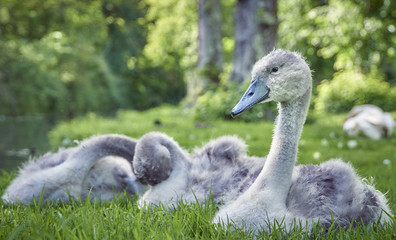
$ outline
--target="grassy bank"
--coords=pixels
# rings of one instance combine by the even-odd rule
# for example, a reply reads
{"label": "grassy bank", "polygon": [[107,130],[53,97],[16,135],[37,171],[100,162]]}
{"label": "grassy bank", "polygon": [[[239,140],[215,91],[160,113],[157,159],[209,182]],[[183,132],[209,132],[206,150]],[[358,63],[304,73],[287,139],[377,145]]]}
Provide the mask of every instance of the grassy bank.
{"label": "grassy bank", "polygon": [[[174,210],[166,212],[160,207],[147,210],[138,210],[135,199],[121,195],[120,198],[108,203],[84,201],[62,204],[38,204],[24,207],[20,205],[6,206],[0,203],[0,239],[81,239],[192,239],[245,239],[253,236],[240,231],[226,231],[227,227],[218,229],[210,223],[216,209],[215,205],[180,205]],[[172,136],[181,146],[189,150],[201,145],[213,138],[227,134],[240,136],[248,143],[250,155],[265,156],[268,152],[271,141],[273,122],[247,123],[232,121],[195,122],[189,115],[174,107],[162,107],[145,112],[121,111],[112,119],[103,118],[92,114],[83,118],[60,124],[50,134],[50,141],[55,150],[59,146],[73,146],[76,141],[95,134],[112,133],[121,133],[137,138],[150,131],[160,131]],[[387,194],[391,208],[396,213],[396,150],[396,135],[389,139],[374,141],[367,138],[354,139],[345,135],[342,130],[343,115],[328,115],[324,116],[314,116],[312,123],[306,125],[301,138],[298,158],[299,164],[316,164],[331,158],[341,158],[352,163],[360,176],[373,181],[377,189]],[[323,228],[316,228],[309,238],[346,239],[396,239],[396,223],[388,228],[377,227],[370,231],[363,227],[352,230],[330,231],[326,236],[322,235]],[[291,238],[308,238],[308,234],[297,229],[292,233],[277,232],[272,239],[287,235]],[[2,193],[16,173],[3,172],[0,182],[0,193]],[[264,232],[261,237],[269,237]]]}

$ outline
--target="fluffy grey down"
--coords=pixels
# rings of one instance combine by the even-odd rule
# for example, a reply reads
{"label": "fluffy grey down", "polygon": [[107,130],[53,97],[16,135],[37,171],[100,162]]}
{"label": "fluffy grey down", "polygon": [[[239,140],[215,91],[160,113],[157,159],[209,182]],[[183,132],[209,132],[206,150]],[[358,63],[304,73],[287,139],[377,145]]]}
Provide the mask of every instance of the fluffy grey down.
{"label": "fluffy grey down", "polygon": [[93,137],[82,142],[78,146],[65,149],[61,149],[55,153],[48,153],[40,157],[26,162],[20,169],[17,176],[8,187],[1,198],[7,203],[13,203],[20,202],[26,204],[32,202],[35,197],[37,203],[42,191],[43,191],[43,200],[69,201],[69,199],[75,200],[80,197],[84,199],[89,193],[93,193],[93,197],[103,200],[108,200],[118,193],[123,193],[125,189],[129,194],[141,193],[141,189],[142,185],[137,181],[133,173],[131,163],[133,159],[136,140],[122,135],[111,134]]}
{"label": "fluffy grey down", "polygon": [[392,214],[383,194],[358,176],[351,165],[338,159],[330,160],[319,165],[309,165],[295,166],[297,160],[298,144],[309,106],[312,86],[311,71],[303,58],[299,54],[281,50],[275,50],[256,63],[252,72],[252,85],[234,109],[236,115],[252,106],[251,101],[255,104],[261,101],[277,101],[279,114],[275,124],[273,139],[268,157],[264,158],[247,156],[245,143],[237,137],[227,136],[213,140],[190,155],[171,138],[161,133],[154,132],[146,134],[137,143],[133,164],[135,173],[138,179],[152,185],[140,199],[140,206],[151,203],[171,206],[181,199],[188,202],[201,201],[211,194],[214,200],[223,203],[213,220],[214,223],[231,221],[236,226],[255,231],[264,230],[269,232],[268,223],[275,221],[283,223],[288,230],[294,221],[300,221],[308,227],[317,222],[328,227],[334,218],[338,226],[349,226],[352,221],[367,224],[377,222],[391,222],[391,218],[382,211]]}

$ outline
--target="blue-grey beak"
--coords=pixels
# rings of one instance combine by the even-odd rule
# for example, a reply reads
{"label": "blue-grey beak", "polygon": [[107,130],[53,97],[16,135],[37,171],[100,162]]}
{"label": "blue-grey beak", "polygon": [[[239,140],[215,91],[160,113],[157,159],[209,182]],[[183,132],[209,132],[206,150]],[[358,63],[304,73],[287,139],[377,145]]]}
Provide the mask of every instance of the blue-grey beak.
{"label": "blue-grey beak", "polygon": [[255,105],[265,100],[269,97],[270,90],[263,81],[253,80],[247,90],[242,97],[235,107],[232,109],[231,114],[232,117],[235,117],[245,111],[249,109]]}

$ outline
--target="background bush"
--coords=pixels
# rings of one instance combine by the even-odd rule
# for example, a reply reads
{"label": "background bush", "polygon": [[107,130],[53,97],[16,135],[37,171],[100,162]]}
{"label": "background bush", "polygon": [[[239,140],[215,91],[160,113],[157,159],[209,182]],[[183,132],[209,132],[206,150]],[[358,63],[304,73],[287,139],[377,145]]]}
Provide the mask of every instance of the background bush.
{"label": "background bush", "polygon": [[346,71],[335,73],[333,79],[330,81],[327,80],[322,82],[317,88],[318,94],[315,100],[315,109],[321,112],[341,113],[349,111],[354,105],[371,104],[376,105],[386,111],[392,111],[396,110],[395,100],[396,98],[396,88],[390,86],[390,84],[384,81],[382,76],[377,72],[372,72],[366,75],[355,70]]}
{"label": "background bush", "polygon": [[65,105],[68,94],[64,84],[58,79],[55,71],[47,68],[41,64],[41,57],[30,53],[30,49],[27,48],[24,42],[19,41],[5,42],[0,41],[0,50],[2,57],[0,57],[0,114],[14,115],[23,114],[40,113],[50,111],[61,111],[65,109]]}
{"label": "background bush", "polygon": [[185,93],[184,69],[179,67],[180,55],[168,53],[174,57],[172,64],[157,64],[142,52],[145,47],[148,26],[153,24],[148,18],[144,19],[147,9],[146,2],[135,0],[104,1],[98,0],[86,2],[71,0],[31,0],[28,4],[15,0],[7,0],[0,3],[0,115],[24,115],[40,113],[47,113],[72,116],[87,112],[109,113],[121,108],[146,109],[164,103],[178,103]]}

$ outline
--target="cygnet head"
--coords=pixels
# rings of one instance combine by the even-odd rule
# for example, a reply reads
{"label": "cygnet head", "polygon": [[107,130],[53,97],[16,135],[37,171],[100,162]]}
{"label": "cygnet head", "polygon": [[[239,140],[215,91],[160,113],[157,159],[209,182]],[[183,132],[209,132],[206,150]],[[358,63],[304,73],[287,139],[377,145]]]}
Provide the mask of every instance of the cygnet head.
{"label": "cygnet head", "polygon": [[168,178],[172,170],[172,165],[170,148],[163,144],[164,141],[173,141],[163,133],[152,132],[145,135],[137,141],[136,148],[133,163],[134,172],[139,181],[146,184],[154,185],[159,183]]}
{"label": "cygnet head", "polygon": [[256,63],[253,68],[252,73],[252,78],[251,83],[247,90],[237,105],[232,110],[231,115],[234,117],[257,104],[263,102],[275,101],[278,102],[287,102],[301,96],[311,89],[312,81],[310,69],[308,65],[299,53],[290,52],[285,50],[278,49],[271,52]]}

